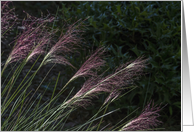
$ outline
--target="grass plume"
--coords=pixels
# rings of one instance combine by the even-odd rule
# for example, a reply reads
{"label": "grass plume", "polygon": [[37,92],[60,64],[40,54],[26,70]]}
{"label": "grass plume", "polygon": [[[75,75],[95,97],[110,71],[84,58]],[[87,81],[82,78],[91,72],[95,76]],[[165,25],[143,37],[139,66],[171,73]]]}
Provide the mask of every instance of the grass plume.
{"label": "grass plume", "polygon": [[[3,81],[1,97],[2,105],[1,113],[2,119],[1,130],[17,130],[21,131],[26,130],[78,130],[82,129],[91,130],[105,130],[111,124],[106,124],[103,128],[101,125],[105,116],[112,114],[119,109],[108,111],[108,105],[120,97],[124,88],[130,85],[134,86],[134,81],[138,80],[144,73],[144,68],[146,67],[148,59],[140,57],[132,61],[131,60],[121,65],[107,76],[104,71],[102,75],[98,73],[107,62],[104,60],[106,49],[105,47],[100,47],[88,57],[88,58],[63,87],[57,85],[60,77],[60,72],[58,75],[51,98],[47,99],[47,101],[41,102],[47,91],[42,92],[36,97],[37,92],[47,77],[52,77],[48,75],[56,64],[68,65],[76,69],[70,62],[67,57],[77,52],[77,47],[81,47],[80,42],[83,42],[82,33],[84,32],[81,28],[83,22],[81,19],[72,24],[67,27],[66,31],[62,32],[58,39],[56,39],[56,34],[59,30],[50,29],[47,24],[52,23],[56,18],[49,15],[45,18],[43,17],[37,18],[30,15],[24,11],[28,17],[22,20],[21,25],[15,26],[19,29],[21,29],[21,33],[16,35],[14,42],[15,44],[6,61],[1,73],[2,78],[6,77],[7,81]],[[118,130],[145,130],[157,127],[162,122],[157,119],[160,115],[158,114],[161,109],[159,105],[159,107],[150,102],[144,109],[140,115],[136,118],[127,123],[123,123],[121,127],[114,126],[114,128],[118,128]],[[103,100],[102,105],[98,112],[86,122],[78,125],[76,123],[69,129],[68,120],[72,113],[82,107],[86,108],[92,104],[92,99],[99,97],[99,94],[109,93],[105,100]],[[4,36],[15,25],[16,16],[13,11],[15,11],[7,6],[11,2],[1,2],[2,12],[1,20],[2,25],[1,30]],[[62,95],[70,82],[75,81],[80,77],[86,77],[87,79],[80,88],[80,90],[72,96],[71,94],[75,87],[73,87],[64,101],[61,104],[60,99],[60,95]],[[47,65],[49,63],[54,63],[53,67],[48,70],[47,74],[40,82],[39,86],[33,91],[31,86],[33,86],[33,80],[37,77],[37,73],[43,65]],[[12,64],[17,61],[20,65],[16,67],[11,77],[8,77],[3,71],[8,70],[7,66]],[[24,78],[20,79],[19,76],[25,70],[25,66],[29,61],[33,64]],[[37,69],[31,75],[29,74],[38,60],[40,62]],[[43,56],[42,60],[37,59],[39,55]],[[104,110],[103,114],[99,116],[98,115]],[[54,93],[59,89],[61,90],[57,93]],[[49,85],[51,82],[44,82]],[[94,122],[95,125],[91,124]]]}

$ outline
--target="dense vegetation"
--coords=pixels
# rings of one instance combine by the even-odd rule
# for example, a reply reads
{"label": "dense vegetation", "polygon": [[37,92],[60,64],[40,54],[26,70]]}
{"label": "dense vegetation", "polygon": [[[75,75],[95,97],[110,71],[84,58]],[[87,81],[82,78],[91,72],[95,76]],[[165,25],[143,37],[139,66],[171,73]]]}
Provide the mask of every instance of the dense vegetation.
{"label": "dense vegetation", "polygon": [[[55,16],[56,21],[49,26],[54,29],[60,28],[62,32],[64,24],[69,25],[80,19],[84,20],[84,25],[86,25],[85,31],[83,35],[84,40],[81,45],[80,54],[76,54],[69,58],[69,62],[77,68],[81,66],[86,59],[85,56],[90,55],[90,50],[102,46],[107,47],[108,51],[105,59],[107,63],[103,71],[108,69],[108,73],[112,73],[117,66],[126,62],[131,59],[133,60],[140,56],[144,56],[145,58],[149,58],[148,64],[145,70],[145,74],[137,81],[135,83],[137,87],[118,100],[114,102],[108,107],[107,111],[115,110],[115,109],[120,108],[120,110],[111,115],[107,116],[106,122],[113,122],[113,124],[123,119],[126,115],[131,113],[136,110],[131,117],[140,115],[141,111],[150,100],[154,100],[155,104],[167,104],[160,113],[160,120],[164,122],[159,128],[166,128],[163,130],[181,130],[181,44],[181,2],[177,1],[155,2],[156,1],[138,2],[120,1],[108,2],[104,1],[92,2],[82,2],[78,1],[74,2],[12,2],[19,17],[23,18],[25,15],[22,11],[24,10],[30,14],[35,16],[40,17],[42,11],[44,15],[49,13],[45,10],[48,10],[52,16]],[[70,77],[74,75],[76,71],[59,65],[57,65],[55,69],[50,74],[53,76],[47,79],[41,89],[43,90],[47,89],[47,96],[51,95],[54,88],[59,71],[61,72],[59,84],[60,86],[64,86]],[[93,100],[94,104],[84,109],[80,108],[79,112],[72,114],[70,121],[82,119],[85,121],[96,112],[105,98],[103,94],[98,100]],[[71,92],[70,86],[74,86],[75,90],[72,95],[76,93],[83,84],[84,79],[80,79],[72,84],[68,87]],[[35,79],[33,85],[38,85],[38,79],[42,79],[48,70],[42,70],[40,77]],[[3,52],[8,54],[11,48],[7,45],[2,47]],[[68,97],[68,92],[63,95]],[[48,69],[49,66],[45,66],[44,69]],[[130,89],[127,89],[123,92],[128,92]],[[62,96],[60,100],[64,100]],[[59,91],[61,89],[55,89]],[[2,55],[2,60],[4,59]]]}

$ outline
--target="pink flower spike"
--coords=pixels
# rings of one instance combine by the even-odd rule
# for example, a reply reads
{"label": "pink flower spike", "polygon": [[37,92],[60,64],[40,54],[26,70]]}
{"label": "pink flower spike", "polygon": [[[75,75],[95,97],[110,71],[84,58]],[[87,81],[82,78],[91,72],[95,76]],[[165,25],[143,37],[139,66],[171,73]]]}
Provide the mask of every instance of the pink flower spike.
{"label": "pink flower spike", "polygon": [[109,102],[111,99],[111,102],[115,99],[121,94],[122,88],[128,85],[133,84],[134,81],[139,79],[139,77],[143,74],[143,70],[147,64],[146,63],[148,59],[143,59],[143,57],[140,57],[136,59],[137,60],[127,62],[127,63],[122,65],[116,69],[115,73],[108,76],[103,79],[103,83],[106,88],[112,89],[109,96],[106,99],[104,103],[105,104]]}
{"label": "pink flower spike", "polygon": [[[22,21],[23,26],[25,27],[22,32],[16,40],[16,43],[12,51],[9,56],[7,61],[6,64],[7,65],[13,62],[18,61],[19,61],[28,57],[26,61],[27,63],[29,60],[33,60],[33,58],[37,55],[45,53],[45,52],[44,48],[49,44],[53,33],[50,32],[45,28],[47,21],[42,19],[33,17],[28,14],[27,15],[27,19]],[[52,16],[49,20],[54,20]]]}
{"label": "pink flower spike", "polygon": [[12,2],[8,1],[1,1],[1,37],[3,37],[6,32],[7,34],[7,31],[11,29],[15,23],[18,18],[17,17],[14,12],[14,9],[10,9],[8,5]]}
{"label": "pink flower spike", "polygon": [[72,78],[71,80],[72,80],[78,77],[86,77],[90,76],[92,77],[97,76],[96,72],[92,70],[96,70],[105,64],[105,62],[102,58],[102,56],[105,50],[104,47],[100,47],[102,48],[97,49],[84,63]]}
{"label": "pink flower spike", "polygon": [[[93,97],[97,97],[98,94],[102,92],[110,93],[109,94],[109,95],[105,101],[104,104],[111,100],[111,102],[118,97],[121,93],[122,88],[128,85],[133,83],[134,80],[138,79],[137,77],[142,74],[144,68],[146,64],[145,64],[147,60],[146,59],[144,60],[141,58],[139,58],[135,60],[136,61],[125,63],[127,64],[122,65],[118,68],[116,69],[115,73],[114,73],[103,78],[102,76],[94,76],[87,80],[82,87],[75,95],[75,96],[65,103],[67,104],[73,100],[75,101],[70,105],[79,106],[81,106],[90,104],[91,100]],[[84,102],[86,101],[87,103]],[[77,97],[77,101],[76,99]]]}
{"label": "pink flower spike", "polygon": [[139,116],[128,123],[120,130],[125,131],[131,131],[146,130],[154,128],[161,124],[162,122],[157,119],[160,115],[157,113],[163,108],[159,108],[161,107],[156,105],[154,107],[154,101],[151,106],[151,100],[149,104],[145,107],[140,115],[141,116]]}
{"label": "pink flower spike", "polygon": [[44,64],[51,63],[56,63],[60,64],[69,65],[73,67],[73,65],[69,62],[68,61],[64,56],[59,55],[59,54],[63,54],[68,55],[66,54],[72,53],[75,48],[75,46],[78,46],[78,44],[82,39],[83,38],[79,37],[81,32],[84,32],[78,29],[81,24],[80,24],[77,26],[75,25],[77,22],[72,25],[68,27],[68,29],[65,34],[66,35],[61,35],[58,42],[53,46],[47,54],[44,59]]}

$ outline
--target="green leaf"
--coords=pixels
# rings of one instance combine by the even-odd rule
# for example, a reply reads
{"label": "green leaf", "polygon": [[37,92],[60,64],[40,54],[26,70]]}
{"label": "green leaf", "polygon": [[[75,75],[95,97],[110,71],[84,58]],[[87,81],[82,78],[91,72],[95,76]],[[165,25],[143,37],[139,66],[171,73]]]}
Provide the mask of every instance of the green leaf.
{"label": "green leaf", "polygon": [[173,107],[169,106],[169,110],[171,117],[173,113],[172,108]]}
{"label": "green leaf", "polygon": [[155,82],[157,82],[159,84],[163,84],[163,79],[161,78],[155,77]]}
{"label": "green leaf", "polygon": [[135,45],[135,47],[130,50],[133,51],[138,57],[140,54],[137,48],[137,45]]}
{"label": "green leaf", "polygon": [[172,104],[179,108],[181,109],[181,102],[176,102]]}
{"label": "green leaf", "polygon": [[117,12],[121,14],[121,5],[117,5],[116,8],[117,6]]}
{"label": "green leaf", "polygon": [[140,11],[139,7],[135,7],[138,11],[139,13]]}

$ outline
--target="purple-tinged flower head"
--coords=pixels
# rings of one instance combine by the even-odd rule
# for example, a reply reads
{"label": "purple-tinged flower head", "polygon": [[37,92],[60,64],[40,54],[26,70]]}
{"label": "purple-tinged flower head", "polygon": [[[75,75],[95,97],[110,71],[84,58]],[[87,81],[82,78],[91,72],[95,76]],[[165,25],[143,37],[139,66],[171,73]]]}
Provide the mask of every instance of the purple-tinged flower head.
{"label": "purple-tinged flower head", "polygon": [[102,58],[103,56],[104,51],[105,53],[105,48],[103,47],[101,47],[97,49],[84,63],[80,68],[71,79],[72,80],[79,77],[88,77],[88,76],[92,77],[97,76],[97,73],[95,71],[99,69],[102,66],[104,66],[105,62]]}
{"label": "purple-tinged flower head", "polygon": [[8,32],[14,25],[17,19],[18,19],[14,12],[14,9],[10,9],[8,5],[12,2],[9,1],[1,1],[1,37],[3,37],[5,33],[9,33]]}
{"label": "purple-tinged flower head", "polygon": [[[83,39],[80,36],[83,31],[78,28],[82,25],[80,24],[76,25],[80,20],[77,21],[77,22],[72,25],[68,27],[67,32],[66,30],[65,34],[62,33],[60,37],[58,42],[55,44],[54,45],[47,54],[44,59],[44,64],[51,63],[55,63],[62,64],[66,65],[66,64],[71,66],[74,67],[64,56],[68,54],[73,52],[75,48],[75,47],[79,45],[79,42]],[[63,56],[59,55],[61,54],[65,55]]]}
{"label": "purple-tinged flower head", "polygon": [[6,62],[6,65],[16,61],[19,61],[28,57],[26,61],[33,60],[35,56],[41,54],[45,53],[45,49],[44,49],[50,42],[53,32],[49,32],[49,30],[45,28],[47,22],[53,21],[55,19],[52,17],[48,19],[50,20],[46,20],[41,18],[37,18],[33,17],[28,14],[27,15],[27,19],[24,19],[22,22],[22,33],[16,37],[15,45]]}
{"label": "purple-tinged flower head", "polygon": [[158,115],[159,110],[160,112],[162,108],[160,108],[160,106],[155,105],[154,107],[154,101],[152,104],[151,101],[149,102],[147,106],[143,109],[141,114],[136,118],[132,120],[124,126],[121,130],[124,131],[133,131],[144,130],[148,130],[154,128],[155,128],[161,124],[162,122],[157,119],[160,115],[159,113]]}
{"label": "purple-tinged flower head", "polygon": [[129,85],[133,84],[134,81],[139,79],[139,77],[143,74],[143,70],[147,64],[146,65],[147,59],[143,59],[143,57],[140,57],[133,61],[130,61],[122,65],[117,68],[114,74],[109,75],[103,79],[102,80],[104,87],[109,88],[107,89],[111,90],[111,91],[109,95],[106,99],[104,103],[105,105],[108,101],[112,101],[111,102],[115,99],[121,94],[123,87],[125,87]]}
{"label": "purple-tinged flower head", "polygon": [[106,99],[104,103],[105,105],[108,101],[112,101],[111,102],[115,99],[121,94],[122,88],[134,83],[134,81],[139,79],[142,74],[143,76],[143,70],[147,64],[148,63],[146,63],[148,59],[143,59],[143,57],[140,57],[136,59],[137,60],[127,62],[127,63],[122,65],[116,69],[115,73],[110,75],[103,79],[103,83],[106,85],[103,87],[107,87],[112,90],[111,91],[109,95]]}
{"label": "purple-tinged flower head", "polygon": [[87,80],[82,87],[74,96],[74,97],[67,101],[65,104],[67,104],[71,102],[71,107],[72,105],[77,106],[81,106],[85,107],[85,105],[87,105],[91,103],[91,99],[94,97],[97,97],[97,94],[104,92],[109,93],[109,95],[105,101],[104,103],[105,105],[108,101],[112,101],[117,98],[120,94],[123,87],[133,83],[134,79],[135,80],[139,78],[137,77],[143,73],[143,68],[145,67],[147,59],[142,59],[142,57],[139,58],[132,62],[129,62],[123,65],[116,69],[115,73],[114,73],[103,78],[102,75],[95,77],[93,77]]}

